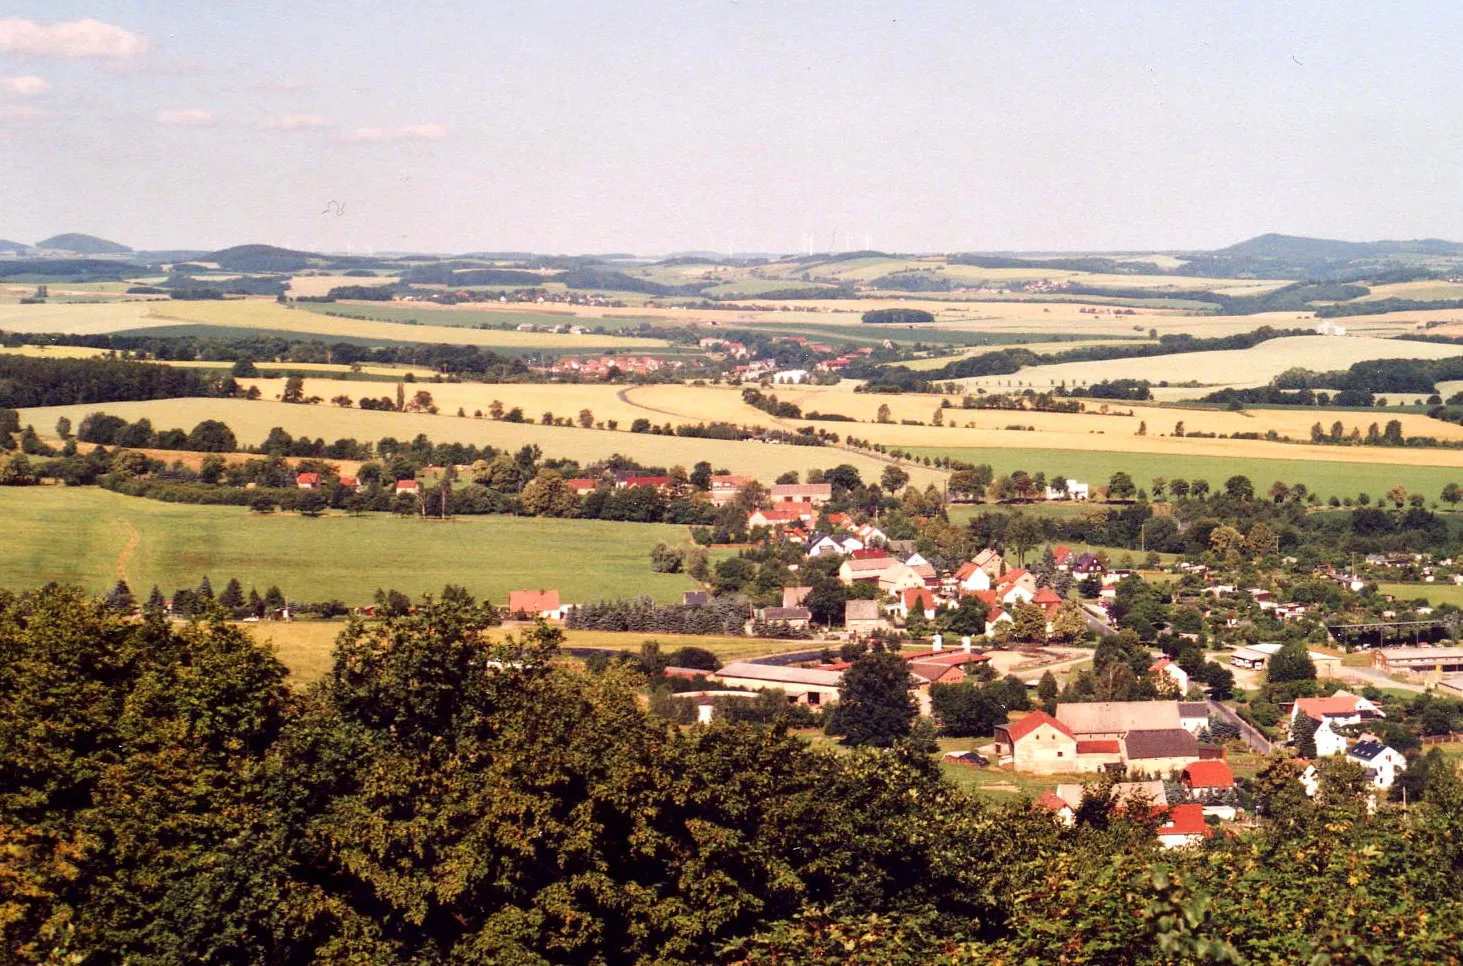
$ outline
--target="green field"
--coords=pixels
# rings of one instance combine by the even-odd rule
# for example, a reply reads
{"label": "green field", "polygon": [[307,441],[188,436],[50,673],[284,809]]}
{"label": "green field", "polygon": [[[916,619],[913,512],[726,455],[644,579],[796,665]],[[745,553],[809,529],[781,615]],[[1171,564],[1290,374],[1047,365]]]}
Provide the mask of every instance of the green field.
{"label": "green field", "polygon": [[365,318],[379,321],[453,327],[514,326],[525,323],[537,326],[582,325],[591,329],[602,328],[609,331],[635,327],[656,320],[646,317],[598,317],[580,316],[571,311],[531,310],[511,311],[433,308],[428,304],[373,304],[353,303],[298,303],[298,307],[318,314],[346,318]]}
{"label": "green field", "polygon": [[1424,598],[1434,605],[1451,604],[1463,609],[1463,586],[1456,585],[1449,581],[1436,583],[1378,583],[1379,593],[1395,596],[1399,600],[1409,601],[1418,598]]}
{"label": "green field", "polygon": [[[618,453],[651,466],[693,465],[702,459],[731,472],[758,476],[769,481],[785,471],[827,468],[844,463],[855,465],[866,479],[877,479],[886,464],[864,455],[837,448],[777,445],[746,441],[730,441],[544,426],[451,416],[344,409],[326,405],[301,405],[233,399],[176,399],[23,409],[22,424],[34,424],[40,432],[48,432],[63,415],[75,424],[98,409],[134,421],[145,416],[157,427],[190,429],[205,418],[226,421],[243,445],[261,444],[271,428],[279,425],[294,435],[326,439],[352,438],[373,442],[387,435],[409,440],[422,432],[434,441],[485,444],[515,450],[527,444],[538,445],[547,456],[571,457],[582,462],[604,459]],[[913,465],[906,469],[920,485],[942,479],[945,474]]]}
{"label": "green field", "polygon": [[357,518],[334,516],[311,519],[285,514],[261,516],[236,507],[199,507],[132,498],[93,488],[0,488],[0,510],[9,522],[0,559],[0,586],[17,590],[51,581],[79,584],[92,593],[105,591],[123,574],[139,595],[156,583],[167,593],[208,576],[218,590],[232,577],[261,591],[277,584],[288,598],[304,601],[339,599],[351,605],[367,604],[378,587],[396,588],[413,596],[439,591],[445,583],[458,583],[480,598],[504,604],[510,589],[558,588],[564,601],[647,594],[671,602],[697,584],[687,576],[652,573],[647,553],[657,541],[685,542],[687,530],[678,526],[504,517],[464,517],[444,522],[370,514]]}
{"label": "green field", "polygon": [[1445,483],[1463,480],[1463,468],[1282,459],[1172,455],[1060,449],[915,447],[911,450],[919,456],[949,457],[975,464],[990,464],[998,475],[1020,469],[1032,473],[1040,471],[1098,485],[1106,483],[1116,471],[1128,472],[1137,486],[1147,488],[1155,477],[1207,480],[1214,489],[1236,474],[1248,476],[1261,494],[1276,480],[1304,484],[1323,498],[1354,496],[1364,491],[1375,499],[1399,483],[1412,492],[1423,492],[1430,501],[1436,499]]}

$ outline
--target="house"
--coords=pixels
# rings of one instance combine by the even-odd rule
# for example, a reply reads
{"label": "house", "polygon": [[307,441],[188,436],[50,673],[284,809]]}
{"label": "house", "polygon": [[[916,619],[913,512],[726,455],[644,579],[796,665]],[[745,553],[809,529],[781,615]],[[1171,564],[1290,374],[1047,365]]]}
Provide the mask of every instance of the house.
{"label": "house", "polygon": [[1074,576],[1081,579],[1094,575],[1100,575],[1105,569],[1096,555],[1090,552],[1086,552],[1077,557],[1070,570]]}
{"label": "house", "polygon": [[921,687],[933,684],[962,684],[972,670],[991,661],[989,655],[962,651],[925,652],[908,656],[910,672]]}
{"label": "house", "polygon": [[406,494],[416,496],[420,490],[419,482],[413,479],[411,480],[398,480],[395,484],[394,490],[397,495]]}
{"label": "house", "polygon": [[783,623],[794,628],[804,629],[808,627],[811,621],[812,614],[808,608],[800,606],[791,607],[770,607],[761,609],[757,612],[760,620],[765,623]]}
{"label": "house", "polygon": [[997,551],[989,547],[978,552],[971,562],[978,568],[982,570],[993,580],[1001,575],[1006,568],[1004,557]]}
{"label": "house", "polygon": [[1205,821],[1203,806],[1197,803],[1185,803],[1173,806],[1169,809],[1166,822],[1157,829],[1156,833],[1161,845],[1167,849],[1190,847],[1200,844],[1204,839],[1212,836],[1214,831]]}
{"label": "house", "polygon": [[1348,725],[1385,716],[1384,712],[1372,701],[1346,691],[1339,691],[1330,697],[1308,698],[1297,699],[1291,709],[1292,723],[1299,714],[1305,713],[1314,721],[1325,721],[1337,726]]}
{"label": "house", "polygon": [[709,492],[712,502],[717,506],[723,506],[733,501],[739,492],[745,485],[756,482],[755,478],[746,476],[728,475],[713,475],[709,482]]}
{"label": "house", "polygon": [[881,630],[888,630],[890,626],[888,621],[880,612],[878,602],[873,600],[846,600],[845,605],[845,627],[854,634],[868,633]]}
{"label": "house", "polygon": [[831,554],[846,556],[864,548],[864,544],[855,537],[849,536],[835,536],[823,534],[814,536],[808,546],[807,555],[813,557]]}
{"label": "house", "polygon": [[639,487],[647,487],[662,491],[669,489],[672,479],[668,476],[652,476],[622,475],[617,474],[616,489],[625,489]]}
{"label": "house", "polygon": [[1054,562],[1058,570],[1065,571],[1070,570],[1072,564],[1075,559],[1075,554],[1070,548],[1064,545],[1059,545],[1053,551],[1053,556]]}
{"label": "house", "polygon": [[1010,624],[1014,622],[1010,614],[999,606],[991,606],[987,613],[985,624],[985,636],[994,638],[998,624],[1005,623]]}
{"label": "house", "polygon": [[841,565],[838,573],[840,581],[849,586],[862,582],[879,584],[891,562],[895,562],[893,558],[873,558],[871,559],[845,559]]}
{"label": "house", "polygon": [[555,589],[547,590],[541,589],[536,591],[530,590],[518,590],[510,591],[507,610],[510,615],[524,614],[531,618],[542,618],[546,620],[559,620],[563,618],[568,608],[561,606],[559,592]]}
{"label": "house", "polygon": [[1047,623],[1048,631],[1052,629],[1052,624],[1063,603],[1063,599],[1051,587],[1041,587],[1032,598],[1030,603],[1040,609],[1043,613]]}
{"label": "house", "polygon": [[992,579],[988,572],[977,565],[973,560],[962,565],[954,572],[953,579],[957,590],[965,593],[990,590],[992,585]]}
{"label": "house", "polygon": [[927,620],[933,620],[936,615],[937,606],[932,592],[927,588],[907,588],[900,591],[892,611],[907,621],[912,612],[920,611]]}
{"label": "house", "polygon": [[997,598],[1002,604],[1011,605],[1030,603],[1035,597],[1037,590],[1037,584],[1035,576],[1025,569],[1014,569],[1008,571],[997,580],[994,588]]}
{"label": "house", "polygon": [[1406,760],[1401,754],[1368,734],[1347,752],[1347,758],[1361,765],[1367,772],[1369,782],[1379,790],[1389,789],[1393,784],[1398,774],[1406,770]]}
{"label": "house", "polygon": [[858,538],[864,542],[865,546],[885,546],[888,541],[887,535],[882,530],[872,523],[866,523],[857,527],[854,532]]}
{"label": "house", "polygon": [[1172,728],[1128,731],[1120,740],[1122,758],[1129,768],[1146,774],[1162,776],[1180,770],[1199,759],[1198,743],[1193,734],[1179,727]]}
{"label": "house", "polygon": [[1317,757],[1327,757],[1344,753],[1347,749],[1348,739],[1334,731],[1332,721],[1323,719],[1318,722],[1312,719],[1315,727],[1314,736]]}
{"label": "house", "polygon": [[362,487],[357,477],[351,476],[340,476],[339,481],[340,485],[358,493]]}
{"label": "house", "polygon": [[1179,717],[1179,725],[1197,736],[1208,728],[1209,720],[1209,708],[1207,702],[1188,702],[1180,701],[1178,705]]}
{"label": "house", "polygon": [[1056,717],[1077,736],[1084,739],[1121,739],[1123,735],[1131,731],[1180,729],[1178,701],[1130,701],[1115,702],[1061,703],[1056,707]]}
{"label": "house", "polygon": [[782,606],[785,608],[802,606],[805,600],[812,590],[811,586],[802,586],[800,587],[787,587],[783,588]]}
{"label": "house", "polygon": [[747,517],[747,528],[777,526],[787,524],[796,524],[805,519],[812,520],[811,512],[806,513],[795,508],[785,509],[759,509],[752,511]]}
{"label": "house", "polygon": [[564,481],[566,486],[578,495],[583,496],[587,495],[595,490],[599,485],[601,481],[597,478],[572,478]]}
{"label": "house", "polygon": [[1059,500],[1086,501],[1090,498],[1090,489],[1089,484],[1075,480],[1067,480],[1065,490],[1058,490],[1049,485],[1045,489],[1045,497],[1048,501]]}
{"label": "house", "polygon": [[820,506],[830,501],[832,496],[832,484],[821,483],[819,484],[774,484],[770,489],[771,497],[774,502],[784,502],[808,504],[814,506]]}
{"label": "house", "polygon": [[896,595],[907,589],[923,589],[927,586],[925,576],[897,558],[886,558],[881,561],[885,567],[878,580],[879,589],[885,593]]}
{"label": "house", "polygon": [[1186,766],[1181,775],[1181,782],[1191,795],[1206,795],[1234,788],[1235,783],[1233,774],[1227,762],[1217,759],[1197,761]]}
{"label": "house", "polygon": [[1076,770],[1077,750],[1077,737],[1060,721],[1042,711],[1033,711],[1015,722],[997,725],[995,729],[995,747],[1002,764],[1012,764],[1017,771],[1035,773],[1062,773]]}
{"label": "house", "polygon": [[[1112,801],[1120,807],[1132,807],[1136,806],[1166,808],[1169,802],[1164,782],[1160,780],[1147,780],[1149,781],[1116,782],[1111,785]],[[1075,809],[1080,807],[1086,796],[1087,787],[1081,784],[1071,783],[1058,784],[1053,794]]]}
{"label": "house", "polygon": [[1049,812],[1058,820],[1069,826],[1075,824],[1075,811],[1072,805],[1065,801],[1052,790],[1047,790],[1036,800],[1035,804]]}
{"label": "house", "polygon": [[758,689],[779,689],[786,693],[790,701],[817,706],[833,702],[838,698],[842,672],[810,668],[788,667],[747,662],[732,662],[710,676],[725,686]]}
{"label": "house", "polygon": [[297,488],[311,490],[320,488],[321,483],[320,473],[312,472],[302,472],[297,475]]}
{"label": "house", "polygon": [[1176,686],[1181,695],[1186,694],[1189,688],[1189,674],[1168,657],[1163,655],[1155,661],[1148,669],[1149,673],[1155,673],[1166,679]]}

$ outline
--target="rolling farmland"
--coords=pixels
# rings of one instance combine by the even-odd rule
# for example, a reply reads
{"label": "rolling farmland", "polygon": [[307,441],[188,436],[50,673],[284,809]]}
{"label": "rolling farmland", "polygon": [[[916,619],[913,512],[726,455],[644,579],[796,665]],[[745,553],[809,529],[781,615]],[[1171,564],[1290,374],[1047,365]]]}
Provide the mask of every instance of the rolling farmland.
{"label": "rolling farmland", "polygon": [[[274,426],[281,426],[294,435],[331,440],[347,437],[373,441],[387,435],[407,440],[422,432],[435,441],[486,444],[515,450],[525,445],[538,445],[546,455],[573,458],[587,463],[620,453],[647,465],[690,467],[702,459],[716,467],[769,479],[789,470],[804,471],[847,463],[856,466],[866,478],[877,479],[886,463],[873,457],[833,447],[807,447],[552,427],[440,415],[370,411],[232,399],[185,399],[49,407],[22,411],[22,421],[47,429],[62,415],[77,423],[91,412],[102,410],[132,421],[145,416],[157,426],[190,428],[203,419],[219,419],[230,425],[243,445],[259,445]],[[907,468],[920,485],[943,478],[944,473],[919,467]]]}
{"label": "rolling farmland", "polygon": [[309,601],[339,599],[353,605],[367,603],[376,587],[393,587],[414,597],[456,582],[478,596],[504,603],[509,589],[558,588],[566,601],[646,594],[671,602],[696,584],[688,576],[652,573],[647,553],[656,542],[688,542],[684,526],[491,516],[463,517],[443,522],[377,514],[307,518],[285,514],[261,516],[236,507],[189,506],[128,497],[95,488],[0,488],[0,509],[11,522],[0,558],[0,586],[15,589],[54,581],[79,584],[94,594],[107,590],[122,575],[141,596],[155,583],[165,591],[194,586],[207,574],[219,590],[231,576],[261,591],[275,584],[291,599]]}

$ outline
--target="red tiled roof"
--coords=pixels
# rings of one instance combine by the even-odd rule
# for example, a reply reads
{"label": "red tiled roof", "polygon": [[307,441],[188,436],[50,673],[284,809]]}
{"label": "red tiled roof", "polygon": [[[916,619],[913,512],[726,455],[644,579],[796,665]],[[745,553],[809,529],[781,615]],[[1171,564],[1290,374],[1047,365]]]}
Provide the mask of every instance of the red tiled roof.
{"label": "red tiled roof", "polygon": [[1032,602],[1037,605],[1056,604],[1060,604],[1063,602],[1061,597],[1050,587],[1041,587],[1033,597]]}
{"label": "red tiled roof", "polygon": [[312,472],[302,472],[297,475],[297,483],[303,485],[308,484],[312,485],[320,483],[320,474]]}
{"label": "red tiled roof", "polygon": [[1048,724],[1061,733],[1075,740],[1075,734],[1055,718],[1042,711],[1038,710],[1030,713],[1018,721],[1002,726],[1012,742],[1017,741],[1034,731],[1043,724]]}
{"label": "red tiled roof", "polygon": [[1004,586],[1008,584],[1013,583],[1028,573],[1027,569],[1019,568],[1007,571],[997,582],[999,586]]}
{"label": "red tiled roof", "polygon": [[1120,752],[1119,741],[1115,739],[1094,739],[1077,741],[1077,753],[1082,754],[1115,754]]}
{"label": "red tiled roof", "polygon": [[418,481],[414,480],[398,480],[395,485],[395,489],[399,492],[419,489]]}
{"label": "red tiled roof", "polygon": [[908,588],[900,591],[901,601],[905,609],[912,609],[918,604],[922,604],[924,609],[934,610],[935,606],[933,595],[927,588]]}
{"label": "red tiled roof", "polygon": [[559,591],[555,590],[519,590],[511,591],[509,597],[509,611],[515,613],[520,611],[531,614],[536,614],[560,609]]}
{"label": "red tiled roof", "polygon": [[1184,780],[1193,788],[1227,788],[1235,786],[1233,775],[1227,763],[1221,760],[1202,760],[1189,764],[1183,771]]}
{"label": "red tiled roof", "polygon": [[882,559],[890,557],[887,551],[881,548],[865,548],[853,551],[851,556],[856,559]]}
{"label": "red tiled roof", "polygon": [[955,571],[953,576],[956,581],[963,581],[971,576],[979,569],[974,562],[966,562]]}
{"label": "red tiled roof", "polygon": [[358,481],[356,477],[350,476],[342,476],[338,479],[343,486],[353,487],[358,485]]}
{"label": "red tiled roof", "polygon": [[1358,714],[1358,698],[1354,695],[1337,696],[1314,698],[1300,698],[1295,702],[1301,712],[1316,720],[1328,715],[1335,716]]}
{"label": "red tiled roof", "polygon": [[1155,660],[1148,670],[1151,671],[1159,671],[1171,664],[1172,662],[1166,655]]}
{"label": "red tiled roof", "polygon": [[669,485],[671,480],[670,476],[632,476],[624,479],[624,487],[648,486],[657,487]]}
{"label": "red tiled roof", "polygon": [[1186,803],[1170,807],[1168,821],[1156,830],[1158,835],[1202,835],[1206,837],[1212,835],[1213,830],[1204,822],[1203,805],[1196,803]]}
{"label": "red tiled roof", "polygon": [[1041,807],[1053,812],[1060,812],[1069,808],[1069,804],[1055,794],[1052,790],[1048,789],[1036,800],[1036,804]]}

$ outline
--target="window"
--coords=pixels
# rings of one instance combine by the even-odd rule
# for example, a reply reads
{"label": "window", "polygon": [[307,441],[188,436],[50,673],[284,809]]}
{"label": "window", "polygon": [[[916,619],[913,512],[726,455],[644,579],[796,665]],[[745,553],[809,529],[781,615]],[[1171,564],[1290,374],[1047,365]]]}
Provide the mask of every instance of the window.
{"label": "window", "polygon": [[807,704],[816,706],[820,704],[821,694],[814,692],[810,692],[807,696]]}

